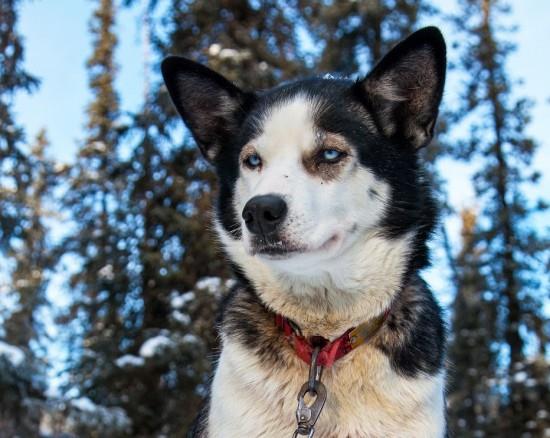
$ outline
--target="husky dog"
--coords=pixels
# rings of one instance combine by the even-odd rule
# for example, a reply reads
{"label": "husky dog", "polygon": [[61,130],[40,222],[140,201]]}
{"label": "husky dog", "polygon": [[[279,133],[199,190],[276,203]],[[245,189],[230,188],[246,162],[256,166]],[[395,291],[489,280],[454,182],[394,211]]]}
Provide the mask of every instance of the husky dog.
{"label": "husky dog", "polygon": [[[444,391],[445,331],[441,310],[419,272],[429,264],[427,242],[436,222],[436,204],[419,162],[419,150],[432,140],[445,78],[446,50],[442,34],[433,26],[419,30],[393,48],[363,80],[312,78],[284,84],[266,91],[243,91],[209,68],[181,57],[167,57],[161,68],[171,98],[206,159],[214,165],[220,183],[215,215],[215,227],[225,251],[233,263],[238,282],[225,301],[220,330],[222,348],[207,404],[191,433],[198,437],[288,437],[315,432],[315,438],[378,437],[443,437],[446,433]],[[314,427],[297,430],[297,397],[312,368],[318,382],[320,367],[327,400]],[[345,347],[338,356],[333,355],[322,364],[320,348],[344,339]],[[357,346],[352,328],[374,327]],[[319,395],[311,389],[311,398]]]}

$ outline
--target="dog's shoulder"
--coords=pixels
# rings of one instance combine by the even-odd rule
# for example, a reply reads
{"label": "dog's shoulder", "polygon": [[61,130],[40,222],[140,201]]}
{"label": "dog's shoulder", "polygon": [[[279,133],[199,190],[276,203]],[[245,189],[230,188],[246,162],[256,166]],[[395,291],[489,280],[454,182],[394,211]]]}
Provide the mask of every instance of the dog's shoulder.
{"label": "dog's shoulder", "polygon": [[394,302],[383,331],[377,342],[377,347],[387,355],[394,371],[404,376],[413,377],[421,373],[431,375],[437,374],[444,367],[446,329],[442,310],[428,286],[419,276],[413,275],[397,296]]}

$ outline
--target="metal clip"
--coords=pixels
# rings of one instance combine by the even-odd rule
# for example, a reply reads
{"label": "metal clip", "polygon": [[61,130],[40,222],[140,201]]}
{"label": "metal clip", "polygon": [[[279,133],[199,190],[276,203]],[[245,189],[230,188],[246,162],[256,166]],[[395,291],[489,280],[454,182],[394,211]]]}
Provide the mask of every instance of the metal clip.
{"label": "metal clip", "polygon": [[[296,417],[298,426],[293,435],[294,438],[300,435],[312,438],[314,433],[314,427],[326,401],[327,394],[325,386],[320,381],[322,373],[322,366],[317,365],[317,358],[321,347],[317,347],[313,351],[308,381],[303,384],[298,395],[298,407],[296,413]],[[308,393],[315,399],[308,405],[305,401],[305,397]]]}

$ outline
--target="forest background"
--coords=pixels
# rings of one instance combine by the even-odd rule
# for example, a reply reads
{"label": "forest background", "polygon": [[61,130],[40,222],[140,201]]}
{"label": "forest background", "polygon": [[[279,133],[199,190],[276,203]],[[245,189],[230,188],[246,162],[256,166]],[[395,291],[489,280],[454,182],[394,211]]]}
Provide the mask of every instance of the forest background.
{"label": "forest background", "polygon": [[218,306],[232,280],[210,232],[207,217],[217,182],[174,112],[159,74],[159,63],[166,54],[179,54],[204,62],[246,89],[263,89],[288,79],[328,73],[359,78],[396,42],[423,25],[438,24],[448,41],[449,72],[437,140],[422,152],[444,215],[432,244],[433,266],[424,273],[445,309],[450,331],[448,404],[450,427],[455,437],[550,437],[550,358],[549,239],[550,147],[549,132],[550,2],[487,0],[264,0],[0,0],[0,437],[184,437],[207,389],[218,342],[213,326]]}

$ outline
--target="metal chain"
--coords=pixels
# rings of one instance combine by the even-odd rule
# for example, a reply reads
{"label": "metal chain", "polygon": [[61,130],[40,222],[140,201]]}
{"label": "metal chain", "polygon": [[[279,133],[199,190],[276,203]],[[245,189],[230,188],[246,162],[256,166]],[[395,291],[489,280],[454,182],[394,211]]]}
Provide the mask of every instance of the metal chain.
{"label": "metal chain", "polygon": [[[314,426],[324,406],[326,400],[327,394],[325,386],[321,383],[322,371],[322,366],[317,364],[320,347],[316,347],[313,351],[311,361],[309,372],[308,381],[303,384],[298,395],[298,406],[296,412],[296,417],[298,425],[294,433],[292,438],[296,438],[300,435],[312,438],[315,430]],[[315,399],[308,405],[305,401],[305,397],[307,393]]]}

